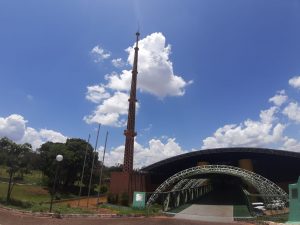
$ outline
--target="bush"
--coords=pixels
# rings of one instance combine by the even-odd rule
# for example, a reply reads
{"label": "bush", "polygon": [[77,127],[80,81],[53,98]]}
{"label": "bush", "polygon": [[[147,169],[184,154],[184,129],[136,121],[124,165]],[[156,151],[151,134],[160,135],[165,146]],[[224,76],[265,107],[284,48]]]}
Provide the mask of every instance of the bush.
{"label": "bush", "polygon": [[11,198],[8,203],[8,205],[11,205],[26,209],[32,207],[32,203],[31,202],[23,201]]}
{"label": "bush", "polygon": [[107,202],[111,204],[116,204],[117,202],[117,195],[110,193],[108,193],[107,198]]}
{"label": "bush", "polygon": [[100,191],[101,194],[103,194],[107,192],[108,190],[109,189],[105,186],[101,186]]}
{"label": "bush", "polygon": [[50,186],[50,179],[46,176],[42,176],[42,178],[41,182],[42,186]]}
{"label": "bush", "polygon": [[129,197],[127,193],[123,193],[121,196],[121,200],[119,201],[121,201],[121,205],[128,206],[129,204]]}

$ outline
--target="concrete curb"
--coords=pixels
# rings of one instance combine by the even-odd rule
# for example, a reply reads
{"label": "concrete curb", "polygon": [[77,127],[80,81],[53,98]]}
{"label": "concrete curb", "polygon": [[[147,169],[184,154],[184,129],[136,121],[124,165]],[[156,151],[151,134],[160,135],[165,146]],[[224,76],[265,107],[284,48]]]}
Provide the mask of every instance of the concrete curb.
{"label": "concrete curb", "polygon": [[3,206],[4,205],[0,205],[0,210],[4,211],[8,211],[12,212],[16,214],[22,215],[26,215],[38,217],[60,218],[130,218],[135,217],[133,218],[142,217],[140,218],[146,217],[145,215],[135,214],[122,215],[118,214],[63,214],[55,213],[37,212],[27,211],[23,210],[15,209]]}

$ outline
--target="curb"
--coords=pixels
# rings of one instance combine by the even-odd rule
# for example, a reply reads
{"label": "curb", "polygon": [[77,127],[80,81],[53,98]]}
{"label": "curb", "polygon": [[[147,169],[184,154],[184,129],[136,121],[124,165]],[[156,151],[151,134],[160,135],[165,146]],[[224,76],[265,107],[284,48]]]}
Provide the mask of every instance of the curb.
{"label": "curb", "polygon": [[13,212],[13,213],[21,215],[28,215],[36,217],[40,217],[57,218],[61,219],[64,218],[138,218],[136,217],[144,218],[145,216],[146,215],[134,214],[123,215],[119,214],[65,214],[53,213],[39,212],[35,212],[22,210],[10,208],[0,205],[0,210],[5,211]]}

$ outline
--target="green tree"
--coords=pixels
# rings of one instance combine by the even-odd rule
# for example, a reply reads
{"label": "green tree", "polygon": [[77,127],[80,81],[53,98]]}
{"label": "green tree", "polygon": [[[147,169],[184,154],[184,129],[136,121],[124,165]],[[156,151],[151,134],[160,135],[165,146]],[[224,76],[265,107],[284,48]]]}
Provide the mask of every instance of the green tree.
{"label": "green tree", "polygon": [[7,171],[9,175],[9,179],[8,186],[6,201],[9,202],[11,197],[11,195],[15,182],[14,178],[16,173],[19,172],[22,174],[30,172],[29,171],[29,164],[28,155],[32,150],[32,149],[31,145],[27,143],[23,144],[17,144],[15,143],[11,140],[5,137],[0,139],[0,145],[1,151],[5,157],[4,161],[6,166],[7,166]]}
{"label": "green tree", "polygon": [[[80,180],[80,177],[82,169],[85,153],[87,147],[87,154],[85,171],[84,176],[83,183],[86,187],[88,185],[92,161],[94,155],[92,146],[82,139],[77,139],[73,138],[67,140],[66,143],[56,143],[48,142],[42,145],[38,151],[40,153],[41,163],[41,171],[50,179],[48,184],[50,187],[53,183],[54,175],[57,161],[55,161],[56,155],[61,154],[64,158],[62,162],[60,162],[59,182],[64,190],[72,190],[76,182]],[[98,163],[98,153],[95,156],[95,161],[96,165],[94,171],[94,175],[93,184],[97,184],[97,168],[99,168]]]}

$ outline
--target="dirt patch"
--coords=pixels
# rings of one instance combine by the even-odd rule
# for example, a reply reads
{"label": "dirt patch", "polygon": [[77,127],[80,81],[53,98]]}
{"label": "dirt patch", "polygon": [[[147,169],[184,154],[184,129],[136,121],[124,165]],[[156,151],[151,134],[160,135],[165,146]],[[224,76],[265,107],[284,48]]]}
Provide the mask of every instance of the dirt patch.
{"label": "dirt patch", "polygon": [[[65,201],[58,204],[64,204],[68,205],[73,208],[77,208],[79,207],[83,209],[86,209],[94,211],[101,214],[112,214],[116,213],[116,211],[104,208],[97,207],[98,198],[96,197],[92,197],[94,198],[83,198],[79,200],[71,200]],[[100,204],[107,203],[107,198],[105,197],[101,197],[100,196],[99,201]]]}
{"label": "dirt patch", "polygon": [[48,195],[49,193],[47,189],[42,188],[38,187],[39,188],[35,187],[31,187],[29,186],[24,190],[28,193],[38,195]]}

